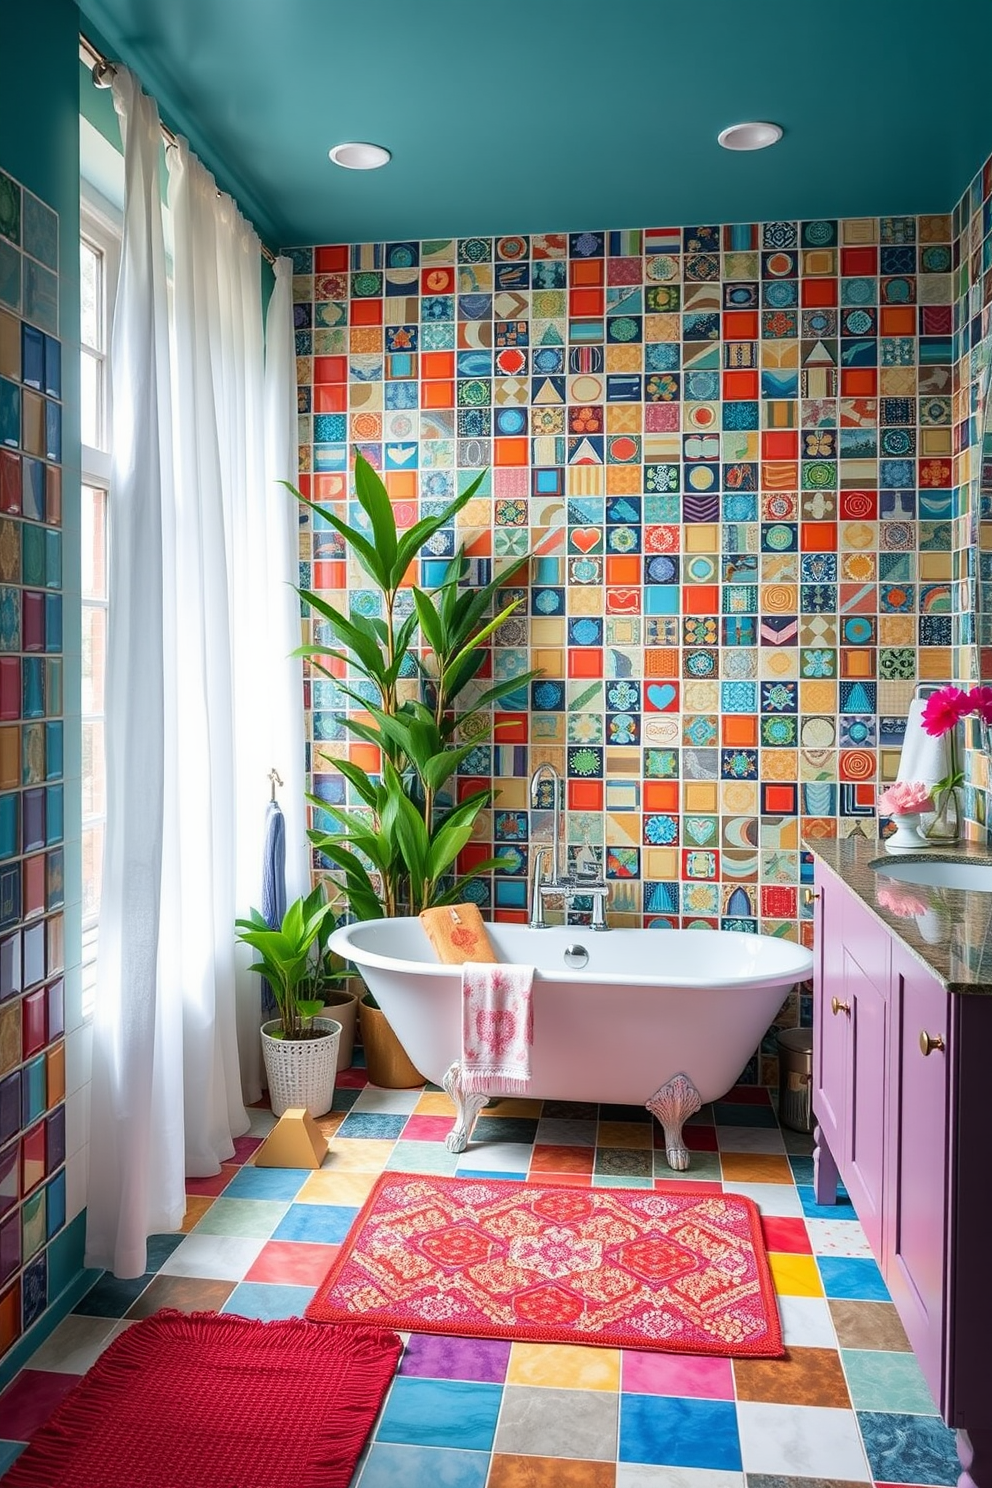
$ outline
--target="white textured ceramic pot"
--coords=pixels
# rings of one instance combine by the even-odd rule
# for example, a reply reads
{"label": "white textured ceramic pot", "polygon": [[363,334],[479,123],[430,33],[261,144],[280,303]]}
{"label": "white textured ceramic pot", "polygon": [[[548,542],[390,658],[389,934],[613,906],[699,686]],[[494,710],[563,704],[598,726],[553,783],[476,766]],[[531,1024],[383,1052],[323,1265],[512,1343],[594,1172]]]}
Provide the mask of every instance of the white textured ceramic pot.
{"label": "white textured ceramic pot", "polygon": [[261,1031],[263,1057],[272,1110],[278,1118],[288,1109],[305,1107],[311,1117],[321,1116],[330,1109],[334,1094],[341,1024],[331,1018],[315,1017],[312,1025],[325,1036],[301,1040],[287,1040],[271,1036],[282,1025],[278,1019],[262,1024]]}

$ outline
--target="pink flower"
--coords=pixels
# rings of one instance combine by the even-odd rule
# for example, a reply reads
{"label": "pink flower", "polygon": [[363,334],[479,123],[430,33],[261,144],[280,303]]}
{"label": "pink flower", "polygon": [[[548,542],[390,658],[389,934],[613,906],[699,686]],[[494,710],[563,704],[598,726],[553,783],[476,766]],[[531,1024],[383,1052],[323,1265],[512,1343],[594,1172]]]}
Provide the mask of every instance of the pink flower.
{"label": "pink flower", "polygon": [[883,814],[889,816],[918,813],[932,809],[930,790],[926,784],[920,781],[904,782],[895,783],[887,788],[878,799],[878,809]]}
{"label": "pink flower", "polygon": [[876,897],[878,905],[901,917],[910,917],[925,913],[929,908],[928,904],[918,898],[894,881],[890,880],[876,885]]}
{"label": "pink flower", "polygon": [[971,713],[977,713],[985,724],[992,725],[992,686],[974,686],[968,694]]}
{"label": "pink flower", "polygon": [[927,698],[922,716],[922,724],[925,731],[932,736],[938,737],[943,735],[956,726],[960,719],[972,711],[973,706],[969,694],[954,686],[948,686],[933,693]]}

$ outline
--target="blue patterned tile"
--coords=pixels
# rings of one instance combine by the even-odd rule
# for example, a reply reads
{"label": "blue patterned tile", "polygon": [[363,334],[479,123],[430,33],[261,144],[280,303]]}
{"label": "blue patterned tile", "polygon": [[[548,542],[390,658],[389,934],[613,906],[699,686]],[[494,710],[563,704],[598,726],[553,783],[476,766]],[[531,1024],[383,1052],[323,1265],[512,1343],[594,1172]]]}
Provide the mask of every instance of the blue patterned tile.
{"label": "blue patterned tile", "polygon": [[246,1164],[239,1168],[238,1172],[224,1190],[225,1199],[240,1198],[278,1200],[293,1200],[310,1174],[310,1170],[260,1167]]}
{"label": "blue patterned tile", "polygon": [[702,1469],[741,1471],[742,1462],[735,1407],[732,1401],[622,1394],[620,1400],[620,1428],[619,1461]]}
{"label": "blue patterned tile", "polygon": [[293,1203],[270,1236],[274,1240],[306,1241],[323,1244],[338,1244],[345,1239],[359,1211],[353,1207],[319,1204]]}
{"label": "blue patterned tile", "polygon": [[376,1439],[372,1445],[356,1488],[420,1488],[484,1488],[489,1470],[490,1458],[488,1452],[393,1444]]}
{"label": "blue patterned tile", "polygon": [[961,1470],[957,1455],[955,1434],[939,1418],[906,1414],[858,1411],[858,1420],[873,1478],[886,1483],[904,1483],[916,1485],[956,1485]]}
{"label": "blue patterned tile", "polygon": [[465,1451],[489,1452],[492,1447],[503,1391],[500,1385],[428,1380],[401,1376],[394,1381],[375,1437],[376,1441],[438,1447],[453,1447]]}
{"label": "blue patterned tile", "polygon": [[875,1261],[867,1259],[831,1256],[818,1256],[817,1261],[827,1298],[869,1301],[891,1301],[883,1279]]}
{"label": "blue patterned tile", "polygon": [[338,1135],[346,1138],[395,1140],[399,1137],[408,1118],[404,1115],[351,1110],[338,1130]]}
{"label": "blue patterned tile", "polygon": [[283,1284],[242,1282],[234,1288],[221,1310],[224,1313],[269,1321],[302,1316],[317,1288]]}

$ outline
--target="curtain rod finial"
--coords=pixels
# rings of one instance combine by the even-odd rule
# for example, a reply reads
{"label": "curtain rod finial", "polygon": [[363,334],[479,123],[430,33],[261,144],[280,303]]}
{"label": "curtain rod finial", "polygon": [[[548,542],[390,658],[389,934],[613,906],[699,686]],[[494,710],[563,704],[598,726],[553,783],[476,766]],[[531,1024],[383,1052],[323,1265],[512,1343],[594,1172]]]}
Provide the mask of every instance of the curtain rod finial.
{"label": "curtain rod finial", "polygon": [[107,59],[100,59],[93,65],[91,75],[94,86],[100,89],[107,89],[111,87],[116,73],[116,68]]}

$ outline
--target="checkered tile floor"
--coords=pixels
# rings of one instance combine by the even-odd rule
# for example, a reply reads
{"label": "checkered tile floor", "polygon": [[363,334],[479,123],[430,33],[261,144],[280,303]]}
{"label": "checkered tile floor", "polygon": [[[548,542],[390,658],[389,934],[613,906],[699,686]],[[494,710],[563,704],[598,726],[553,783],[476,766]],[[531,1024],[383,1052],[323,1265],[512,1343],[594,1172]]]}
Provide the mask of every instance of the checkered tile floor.
{"label": "checkered tile floor", "polygon": [[[952,1433],[942,1425],[850,1204],[820,1209],[813,1201],[809,1139],[779,1129],[773,1107],[763,1090],[740,1088],[694,1118],[687,1130],[692,1182],[752,1196],[760,1205],[788,1352],[783,1361],[741,1361],[580,1347],[409,1335],[399,1369],[354,1480],[353,1488],[825,1488],[851,1484],[954,1485],[959,1471]],[[659,1145],[661,1130],[642,1109],[524,1100],[495,1101],[480,1117],[468,1152],[456,1157],[443,1147],[453,1108],[440,1090],[386,1091],[367,1085],[363,1069],[339,1074],[333,1112],[321,1123],[332,1142],[321,1171],[255,1169],[251,1157],[274,1120],[268,1110],[254,1109],[252,1131],[217,1178],[191,1181],[184,1233],[153,1238],[146,1275],[134,1281],[100,1280],[0,1397],[0,1470],[10,1465],[26,1441],[103,1349],[131,1321],[165,1306],[278,1318],[302,1313],[378,1174],[385,1169],[647,1188],[674,1181]]]}

